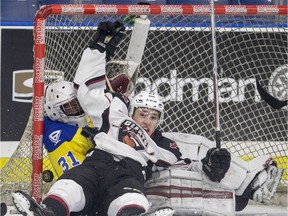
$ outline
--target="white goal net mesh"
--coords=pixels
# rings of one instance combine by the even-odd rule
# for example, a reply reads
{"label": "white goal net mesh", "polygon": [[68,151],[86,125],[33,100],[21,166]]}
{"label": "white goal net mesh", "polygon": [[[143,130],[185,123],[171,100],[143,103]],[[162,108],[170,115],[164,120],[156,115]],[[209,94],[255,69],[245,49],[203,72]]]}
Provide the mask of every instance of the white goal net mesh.
{"label": "white goal net mesh", "polygon": [[[127,6],[108,6],[91,5],[87,8],[98,8],[94,14],[85,14],[85,5],[53,5],[40,10],[51,14],[45,18],[45,48],[43,67],[46,72],[57,71],[63,75],[63,79],[72,81],[83,51],[95,33],[99,22],[110,20],[123,19],[129,13],[146,13],[151,24],[136,86],[135,91],[146,90],[158,93],[162,96],[165,106],[165,118],[160,127],[165,132],[178,132],[201,135],[213,140],[215,140],[213,90],[213,71],[211,24],[209,13],[209,6],[161,6],[133,6],[128,11]],[[226,7],[226,14],[216,11],[216,39],[217,45],[218,81],[220,109],[221,145],[227,148],[234,154],[248,160],[262,154],[271,154],[277,162],[279,167],[286,168],[281,183],[283,187],[287,186],[287,107],[275,109],[262,99],[256,87],[256,79],[260,82],[262,87],[271,95],[281,101],[287,100],[288,74],[287,7],[257,7],[258,14],[244,12],[245,6],[232,7]],[[24,134],[16,151],[1,171],[1,196],[4,201],[10,203],[11,199],[11,191],[20,189],[32,193],[32,151],[33,113],[33,109]],[[132,25],[125,23],[126,29],[125,37],[116,53],[115,59],[125,59],[131,33]],[[43,170],[53,170],[44,149]],[[48,84],[58,79],[46,75],[44,84]],[[41,182],[44,194],[51,184]],[[53,8],[52,13],[46,8]],[[284,15],[279,14],[283,8]],[[39,54],[36,50],[35,57]],[[34,32],[39,31],[35,27]],[[38,66],[35,61],[34,67]]]}

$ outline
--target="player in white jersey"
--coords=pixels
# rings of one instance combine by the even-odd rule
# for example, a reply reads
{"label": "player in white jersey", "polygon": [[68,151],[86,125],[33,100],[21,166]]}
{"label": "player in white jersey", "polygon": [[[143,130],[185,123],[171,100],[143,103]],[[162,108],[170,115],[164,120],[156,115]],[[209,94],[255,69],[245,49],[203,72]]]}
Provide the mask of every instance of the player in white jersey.
{"label": "player in white jersey", "polygon": [[[44,205],[40,205],[34,202],[32,198],[20,191],[13,193],[14,204],[20,212],[26,215],[68,215],[71,213],[85,215],[95,215],[95,211],[99,215],[117,216],[142,215],[172,215],[174,211],[171,208],[165,207],[154,210],[150,210],[150,204],[143,193],[145,178],[145,168],[149,159],[159,167],[165,167],[169,166],[171,162],[177,161],[177,158],[170,152],[157,146],[140,126],[135,123],[128,115],[129,100],[121,94],[109,92],[105,88],[105,67],[101,67],[97,67],[98,75],[89,77],[89,71],[92,67],[85,67],[87,63],[87,55],[98,57],[95,62],[99,62],[103,61],[105,66],[105,58],[112,55],[116,48],[116,46],[122,37],[123,25],[117,21],[114,23],[109,22],[101,23],[97,31],[96,38],[93,44],[84,51],[75,79],[76,86],[79,85],[78,94],[79,101],[84,110],[90,117],[94,126],[98,127],[93,129],[88,127],[84,128],[82,134],[86,136],[92,135],[95,148],[88,152],[86,157],[82,164],[69,170],[60,177],[51,188],[43,202]],[[124,143],[121,134],[129,135],[129,137],[135,141],[132,147]]]}
{"label": "player in white jersey", "polygon": [[[147,131],[147,127],[137,124],[133,119],[128,117],[129,108],[129,100],[121,94],[114,93],[105,89],[106,85],[105,80],[105,57],[97,47],[85,49],[74,81],[78,89],[78,99],[85,112],[90,116],[93,123],[98,129],[93,130],[89,128],[85,129],[83,134],[93,138],[96,146],[88,155],[83,164],[63,175],[59,181],[52,187],[43,203],[51,209],[52,206],[58,209],[57,216],[64,205],[65,212],[80,212],[84,213],[95,212],[91,208],[95,205],[95,210],[101,213],[109,215],[138,215],[148,211],[150,205],[143,192],[147,163],[152,163],[153,171],[165,168],[178,161],[179,157],[168,150],[160,147],[152,140],[150,136],[153,129]],[[229,167],[226,160],[230,155],[224,150],[219,150],[211,149],[203,161],[203,164],[208,166],[204,170],[208,177],[216,181],[221,181]],[[119,84],[117,89],[126,89],[127,86],[124,85],[129,78],[124,76],[119,79],[125,82],[117,81],[113,83]],[[172,214],[169,208],[163,208],[164,215]],[[142,110],[145,116],[153,116],[148,110]],[[24,194],[14,193],[14,199]],[[212,161],[212,165],[208,163],[210,158]],[[94,63],[97,67],[91,67]],[[218,166],[224,164],[225,167]],[[143,127],[148,133],[144,132]]]}
{"label": "player in white jersey", "polygon": [[[183,169],[182,178],[185,176],[186,186],[187,187],[188,178],[187,171],[194,171],[204,174],[203,182],[214,183],[215,191],[211,190],[211,198],[214,192],[217,194],[217,187],[220,187],[235,190],[235,209],[232,210],[240,211],[246,207],[249,199],[259,202],[265,203],[269,201],[273,196],[283,173],[283,169],[278,169],[275,163],[269,155],[260,156],[249,162],[247,162],[230,154],[226,149],[219,149],[215,148],[215,143],[207,139],[202,138],[201,142],[206,144],[206,149],[200,145],[194,148],[194,155],[198,153],[198,158],[191,158],[192,162],[189,164],[187,157],[184,161],[190,166],[177,162],[177,168],[173,165],[173,169]],[[129,114],[147,133],[157,145],[172,152],[181,160],[181,154],[176,142],[162,135],[157,127],[164,115],[164,107],[158,95],[142,91],[133,97],[129,108]],[[170,180],[164,180],[157,177],[161,176],[161,172],[154,176],[156,176],[148,185],[150,194],[161,194],[162,191],[166,201],[171,199],[170,203],[175,202],[175,206],[179,207],[179,200],[187,200],[182,203],[183,208],[189,206],[189,201],[185,192],[179,192],[184,197],[167,198],[165,189],[160,188],[170,187],[166,184],[169,182],[181,182],[181,176],[177,181],[175,178]],[[200,209],[204,207],[200,206],[195,206],[195,202],[190,197],[190,213],[194,213],[193,209]],[[187,137],[184,141],[186,143],[196,143],[195,139]],[[171,189],[171,194],[177,194],[177,188]],[[148,165],[153,171],[153,164]],[[177,174],[182,172],[178,170]],[[222,204],[226,205],[224,200]],[[219,183],[219,185],[215,184],[214,182]],[[195,200],[199,199],[198,196]]]}
{"label": "player in white jersey", "polygon": [[[182,157],[166,148],[159,148],[158,143],[154,136],[160,133],[158,130],[148,129],[145,134],[141,128],[145,129],[145,125],[141,125],[133,116],[134,111],[130,111],[130,115],[134,120],[127,118],[128,106],[128,100],[124,95],[115,94],[104,89],[106,88],[103,70],[98,70],[95,68],[104,68],[105,57],[100,58],[98,51],[86,49],[74,80],[76,86],[80,86],[78,92],[78,98],[82,107],[91,118],[94,125],[109,135],[106,139],[104,134],[100,133],[94,137],[95,133],[90,133],[97,145],[96,149],[101,149],[119,157],[129,157],[139,162],[144,166],[143,158],[152,171],[161,170],[160,166],[164,167],[177,162]],[[230,153],[225,149],[216,149],[212,144],[204,156],[197,161],[190,164],[189,169],[199,172],[203,172],[211,180],[217,182],[232,182],[232,188],[237,189],[236,193],[239,205],[235,206],[237,210],[241,210],[246,206],[248,199],[253,199],[260,202],[270,199],[275,192],[283,171],[272,164],[270,156],[260,157],[250,163],[248,163],[233,156],[230,164]],[[118,84],[119,89],[127,89],[125,83],[129,82],[129,77],[124,74],[120,74],[124,76],[115,77],[114,83]],[[231,177],[231,174],[234,170],[242,174],[238,179]],[[115,143],[112,139],[121,141],[121,143]],[[104,140],[107,139],[107,142],[96,142],[99,140]],[[146,142],[141,142],[141,137],[145,138]],[[126,146],[124,143],[133,147],[134,150]],[[169,141],[173,147],[175,142]],[[230,175],[225,177],[227,170]],[[142,109],[145,114],[146,109]],[[144,103],[143,108],[147,107]],[[142,105],[138,104],[138,107]]]}

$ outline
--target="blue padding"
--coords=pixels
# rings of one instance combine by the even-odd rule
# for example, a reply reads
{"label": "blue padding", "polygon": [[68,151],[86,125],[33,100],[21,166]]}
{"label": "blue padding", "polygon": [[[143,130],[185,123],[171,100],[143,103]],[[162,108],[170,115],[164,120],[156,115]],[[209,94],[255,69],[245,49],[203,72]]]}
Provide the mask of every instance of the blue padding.
{"label": "blue padding", "polygon": [[22,21],[24,22],[29,21],[33,21],[34,19],[35,13],[36,13],[38,9],[38,5],[33,1],[29,1],[25,0],[21,1],[7,0],[1,0],[1,22],[12,21],[10,22],[17,21]]}
{"label": "blue padding", "polygon": [[33,27],[34,25],[34,21],[21,22],[17,21],[1,21],[1,26],[29,26]]}
{"label": "blue padding", "polygon": [[[210,0],[167,0],[167,4],[172,5],[208,5],[210,4]],[[227,5],[231,4],[231,0],[214,0],[214,4],[217,5]]]}
{"label": "blue padding", "polygon": [[131,5],[131,4],[135,5],[139,3],[140,2],[144,2],[152,4],[163,5],[165,5],[167,3],[166,0],[103,0],[103,4],[126,4]]}
{"label": "blue padding", "polygon": [[232,4],[235,5],[273,5],[275,4],[275,0],[232,0]]}

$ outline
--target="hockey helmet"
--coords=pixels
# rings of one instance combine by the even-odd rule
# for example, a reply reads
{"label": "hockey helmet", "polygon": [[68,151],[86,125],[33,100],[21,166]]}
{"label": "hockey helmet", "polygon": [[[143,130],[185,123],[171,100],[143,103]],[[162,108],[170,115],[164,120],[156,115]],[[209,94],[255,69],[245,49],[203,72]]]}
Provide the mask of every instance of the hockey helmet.
{"label": "hockey helmet", "polygon": [[159,95],[147,92],[148,91],[142,91],[135,95],[131,101],[129,109],[129,116],[132,116],[133,115],[136,108],[142,108],[142,107],[151,109],[155,110],[159,112],[159,124],[164,118],[164,106],[161,100]]}
{"label": "hockey helmet", "polygon": [[83,127],[87,124],[86,117],[85,113],[80,105],[78,100],[76,96],[76,91],[73,86],[73,82],[64,81],[60,81],[51,84],[46,88],[44,109],[45,109],[47,115],[51,120],[63,122],[71,125],[75,125],[79,127]]}

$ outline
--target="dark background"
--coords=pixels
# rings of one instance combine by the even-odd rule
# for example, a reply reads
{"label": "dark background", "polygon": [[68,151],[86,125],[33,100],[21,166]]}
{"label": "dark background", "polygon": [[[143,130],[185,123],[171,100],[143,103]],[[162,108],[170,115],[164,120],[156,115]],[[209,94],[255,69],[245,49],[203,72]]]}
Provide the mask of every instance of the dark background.
{"label": "dark background", "polygon": [[[81,3],[88,4],[94,3],[95,4],[135,4],[139,1],[131,0],[123,0],[119,1],[113,0],[24,0],[20,1],[10,0],[1,0],[1,23],[2,27],[1,31],[2,35],[1,46],[1,141],[18,141],[21,137],[28,120],[31,108],[31,103],[15,102],[12,101],[13,71],[18,70],[32,70],[33,66],[33,39],[32,30],[33,20],[36,12],[40,7],[40,6],[53,3],[54,4],[64,3],[69,4]],[[220,0],[215,4],[225,4],[244,5],[248,3],[251,4],[263,4],[268,5],[287,4],[287,0],[261,0],[257,1],[237,0]],[[209,1],[189,0],[156,0],[153,4],[209,4]],[[24,26],[30,26],[31,29],[3,29],[3,26]],[[145,2],[146,0],[141,1]]]}
{"label": "dark background", "polygon": [[[33,38],[32,29],[2,29],[1,81],[1,141],[19,141],[23,133],[28,120],[31,108],[31,103],[17,102],[12,101],[13,71],[20,70],[33,70]],[[248,47],[243,37],[236,37],[237,43],[224,45],[239,51],[239,57],[224,53],[225,49],[220,46],[221,54],[219,60],[219,65],[224,69],[225,77],[231,77],[235,79],[250,77],[254,77],[260,71],[258,75],[263,81],[270,77],[271,73],[280,65],[286,64],[285,58],[277,58],[276,53],[287,56],[286,50],[275,50],[271,48],[286,47],[282,44],[276,44],[280,42],[287,44],[287,39],[275,40],[271,46],[259,46],[268,50],[264,56],[252,55],[247,55],[243,58],[241,58],[244,47]],[[251,137],[245,136],[246,132],[245,125],[241,125],[242,132],[235,126],[244,119],[243,124],[253,125],[262,128],[261,132],[268,134],[272,134],[270,126],[265,118],[259,118],[259,109],[268,114],[266,119],[274,119],[274,125],[285,125],[287,112],[279,110],[276,119],[274,113],[268,105],[262,102],[252,105],[258,108],[249,105],[249,94],[244,102],[238,103],[222,103],[220,108],[221,112],[220,116],[227,119],[223,119],[221,123],[223,132],[230,131],[226,133],[244,140],[251,140]],[[213,130],[213,125],[214,119],[212,110],[214,106],[212,102],[207,104],[211,108],[203,109],[201,100],[197,101],[190,101],[191,95],[189,89],[184,90],[184,100],[180,102],[168,102],[171,109],[165,114],[175,121],[175,131],[198,134],[205,133],[204,135],[209,138],[210,130]],[[206,68],[193,63],[197,68],[190,67],[177,58],[178,53],[169,53],[164,66],[161,66],[162,62],[153,61],[145,51],[143,63],[148,67],[147,74],[142,74],[143,76],[152,77],[151,75],[156,73],[160,76],[166,76],[171,69],[178,69],[178,78],[192,75],[197,78],[205,76],[211,71],[211,63],[212,61],[205,51],[201,55],[201,59],[207,59]],[[198,112],[202,111],[204,116],[197,124],[190,122],[184,130],[179,122],[183,122],[176,113],[180,106],[188,116],[192,110]],[[180,47],[181,56],[187,55],[187,59],[192,59],[189,61],[196,61],[199,56],[198,52],[185,51],[185,47]],[[263,39],[259,33],[249,35],[261,44],[266,44],[263,40],[270,40],[273,35],[267,34]],[[275,132],[275,137],[286,137],[287,130],[284,128],[278,128]],[[241,112],[235,117],[222,113],[231,110],[240,110]],[[207,135],[201,128],[201,124],[207,125],[209,121],[209,129],[207,128]],[[157,51],[161,53],[166,53],[165,47],[157,47]],[[166,96],[167,90],[159,88],[161,96]],[[194,33],[187,33],[187,39],[192,38]],[[229,33],[222,34],[221,38],[229,37]],[[253,62],[252,68],[248,67],[247,62]],[[205,45],[205,36],[200,42]],[[277,38],[283,37],[283,34],[279,34]],[[259,134],[260,137],[267,137],[263,134]],[[191,46],[193,50],[199,50],[195,47]],[[55,59],[60,56],[52,55]],[[149,63],[153,68],[149,70]],[[249,68],[242,68],[244,64]],[[266,62],[270,63],[267,65],[263,64]],[[244,53],[249,53],[247,49]],[[238,55],[238,51],[233,54]],[[226,139],[232,139],[230,136]],[[168,34],[166,38],[170,38]],[[234,115],[233,111],[230,115]],[[168,39],[167,44],[170,44]],[[197,122],[197,119],[192,120]]]}
{"label": "dark background", "polygon": [[2,36],[1,47],[1,141],[19,141],[23,133],[29,117],[31,108],[31,103],[15,102],[12,101],[13,73],[16,70],[33,69],[33,29],[1,29]]}

